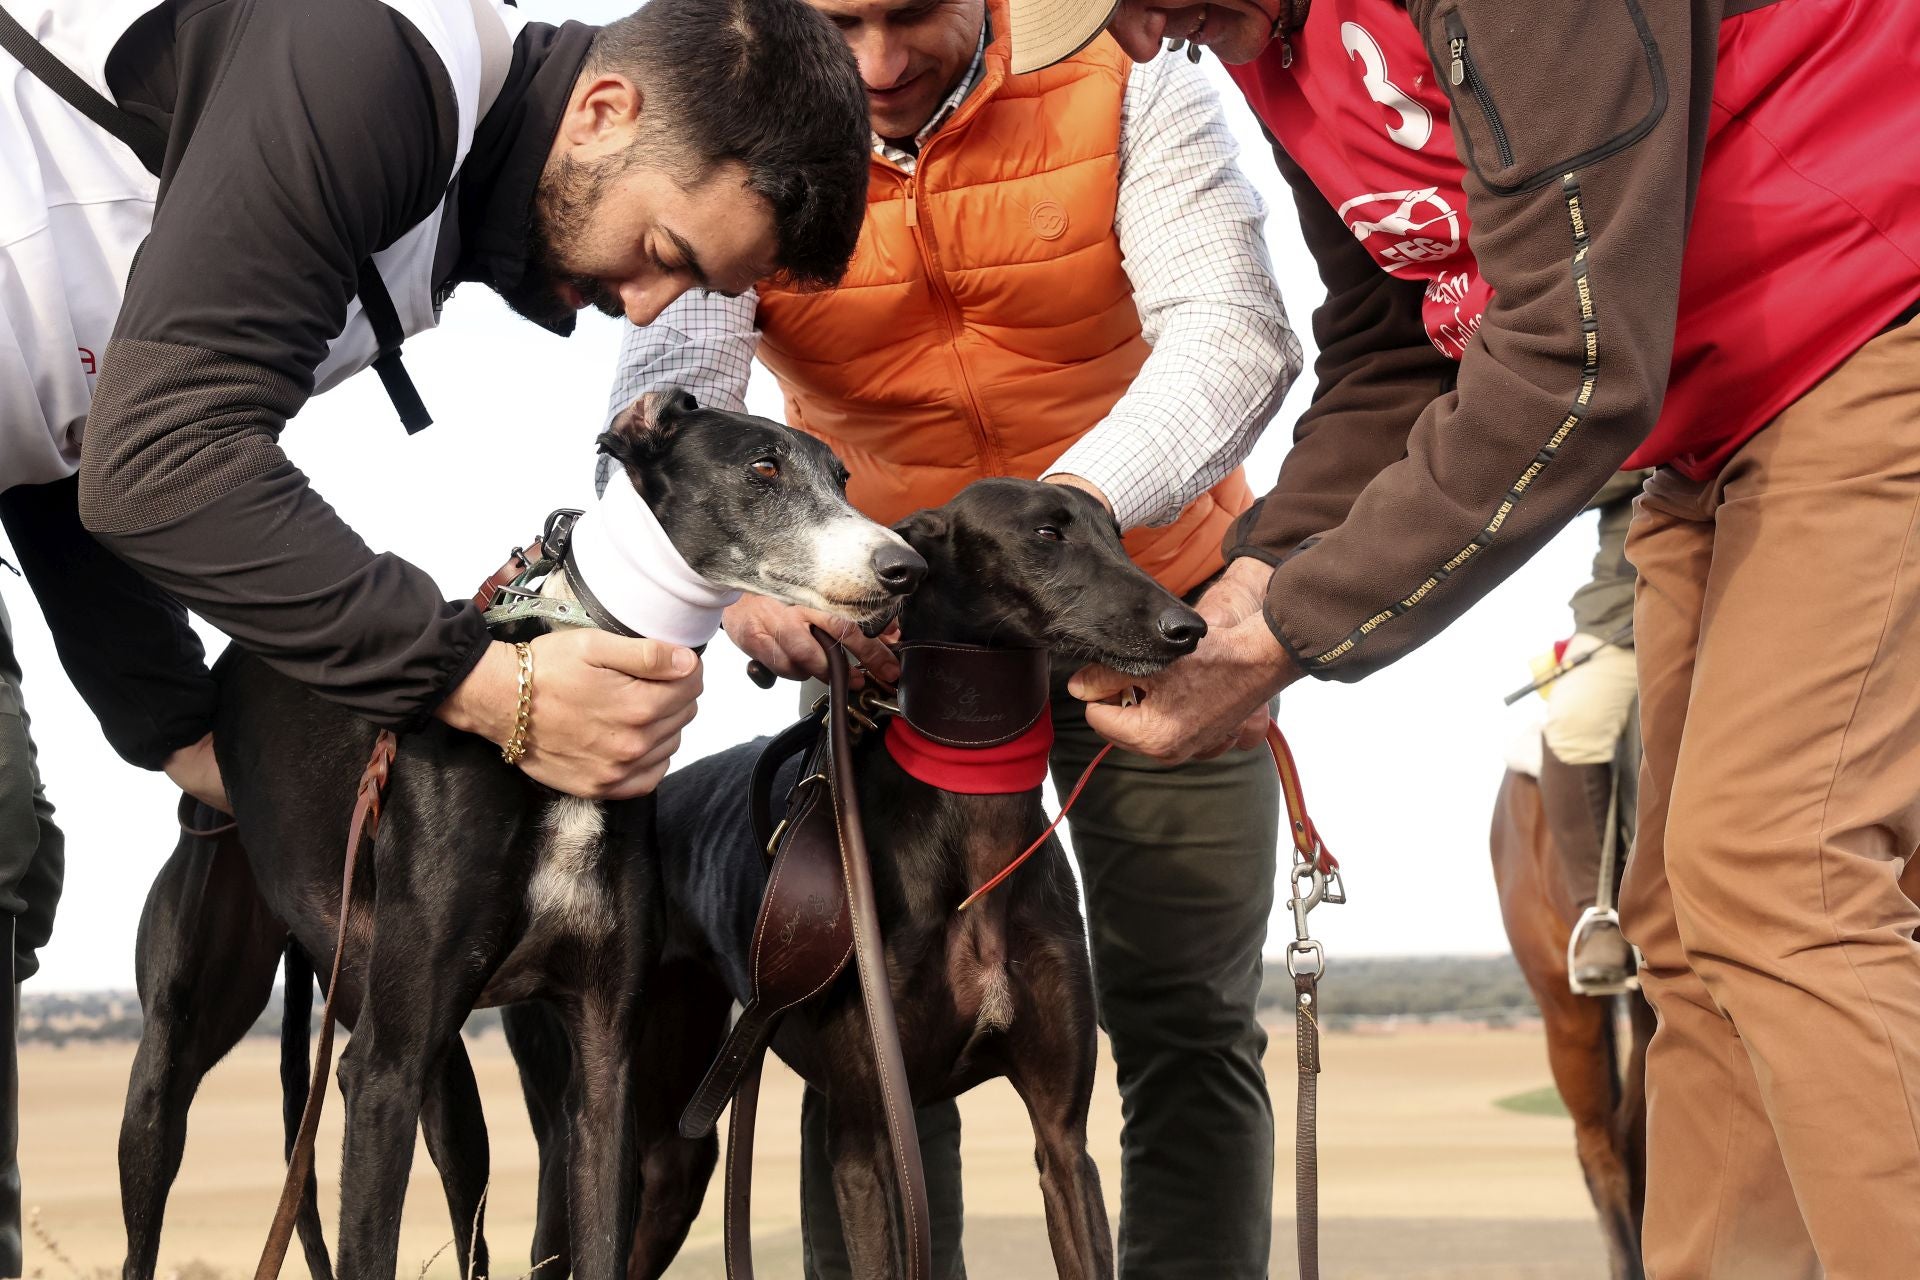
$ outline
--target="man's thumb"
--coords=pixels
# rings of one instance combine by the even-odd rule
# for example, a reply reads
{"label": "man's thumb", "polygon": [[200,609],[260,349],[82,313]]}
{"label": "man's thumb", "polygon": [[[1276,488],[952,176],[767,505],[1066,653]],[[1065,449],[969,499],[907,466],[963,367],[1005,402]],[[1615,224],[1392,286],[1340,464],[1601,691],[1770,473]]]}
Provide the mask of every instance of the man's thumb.
{"label": "man's thumb", "polygon": [[1068,684],[1069,693],[1080,700],[1091,703],[1113,701],[1134,686],[1131,678],[1108,667],[1097,665],[1090,665],[1081,669],[1072,676]]}
{"label": "man's thumb", "polygon": [[698,657],[688,648],[656,640],[641,638],[635,639],[616,637],[614,645],[603,664],[638,679],[675,679],[691,674],[698,664]]}

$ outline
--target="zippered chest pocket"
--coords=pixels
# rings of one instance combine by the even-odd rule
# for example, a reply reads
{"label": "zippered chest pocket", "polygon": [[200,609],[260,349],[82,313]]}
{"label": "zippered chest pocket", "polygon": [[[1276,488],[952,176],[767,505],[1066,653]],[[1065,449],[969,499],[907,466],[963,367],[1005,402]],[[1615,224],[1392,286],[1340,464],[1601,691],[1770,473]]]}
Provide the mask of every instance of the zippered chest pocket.
{"label": "zippered chest pocket", "polygon": [[1668,93],[1660,54],[1637,0],[1545,0],[1537,5],[1483,6],[1473,9],[1473,24],[1460,4],[1444,9],[1428,24],[1429,49],[1452,103],[1457,146],[1478,177],[1496,194],[1513,195],[1540,187],[1569,171],[1591,165],[1634,144],[1652,130],[1666,108]]}

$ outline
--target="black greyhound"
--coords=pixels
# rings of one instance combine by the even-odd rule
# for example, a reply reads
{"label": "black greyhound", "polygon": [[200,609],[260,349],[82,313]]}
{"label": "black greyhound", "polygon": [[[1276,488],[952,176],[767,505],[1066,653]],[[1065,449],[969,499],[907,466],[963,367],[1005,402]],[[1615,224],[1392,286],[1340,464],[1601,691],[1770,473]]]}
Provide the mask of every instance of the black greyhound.
{"label": "black greyhound", "polygon": [[[636,1047],[653,1013],[644,997],[661,938],[659,865],[650,852],[652,799],[604,804],[558,795],[504,764],[494,744],[434,724],[402,740],[377,838],[358,876],[338,1010],[354,1034],[339,1067],[346,1108],[339,1263],[342,1277],[392,1277],[416,1123],[424,1123],[462,1248],[476,1227],[488,1167],[484,1125],[459,1030],[471,1009],[539,996],[560,1008],[574,1071],[555,1088],[571,1138],[567,1192],[574,1219],[573,1261],[582,1276],[621,1277],[637,1204]],[[222,694],[214,740],[238,824],[237,838],[187,836],[149,894],[137,964],[146,1019],[119,1143],[130,1278],[152,1276],[165,1195],[180,1161],[187,1105],[203,1074],[228,1051],[263,1006],[282,944],[324,963],[332,958],[349,806],[375,731],[250,657],[231,650],[216,667]],[[872,629],[884,625],[925,566],[899,537],[857,515],[844,500],[845,469],[818,442],[764,419],[701,409],[682,393],[644,398],[601,439],[689,569],[711,584],[831,609]],[[544,593],[565,600],[608,599],[610,581],[579,593],[578,568],[551,576]],[[303,1062],[307,975],[301,967],[287,1022]],[[327,1265],[310,1206],[303,1238],[318,1275]],[[297,1068],[286,1071],[292,1113],[306,1090]],[[462,1274],[486,1263],[461,1257]]]}
{"label": "black greyhound", "polygon": [[[1030,1112],[1052,1253],[1062,1278],[1104,1280],[1114,1274],[1108,1220],[1084,1134],[1095,1069],[1095,1012],[1084,924],[1064,850],[1052,836],[1010,880],[963,913],[957,907],[1046,828],[1039,783],[1010,794],[958,794],[913,777],[872,733],[855,745],[854,761],[900,1035],[915,1106],[954,1096],[992,1077],[1009,1077]],[[901,611],[901,647],[944,642],[1044,651],[1062,668],[1093,662],[1144,675],[1193,650],[1207,629],[1202,619],[1131,564],[1106,509],[1079,489],[1018,480],[977,481],[944,507],[918,513],[896,528],[929,564],[927,579]],[[673,1095],[650,1110],[670,1123],[717,1049],[728,1003],[750,999],[749,957],[768,867],[745,800],[764,739],[699,761],[668,777],[658,792],[656,844],[674,928],[666,965],[679,976],[675,997],[692,1010],[669,1053],[653,1060],[655,1080]],[[824,995],[786,1015],[772,1046],[825,1099],[834,1185],[855,1277],[872,1280],[904,1274],[899,1201],[857,980],[850,966]],[[651,1220],[656,1205],[680,1214],[697,1210],[716,1152],[710,1135],[687,1148],[655,1134],[645,1140],[678,1154],[661,1175],[696,1179],[671,1191],[649,1185],[631,1276],[658,1275],[658,1242],[675,1235],[671,1224]],[[508,1032],[529,1099],[549,1094],[568,1074],[564,1048],[535,1008],[508,1009]],[[537,1254],[564,1238],[566,1203],[543,1186]],[[534,1112],[543,1165],[566,1144],[552,1116]],[[774,795],[784,795],[799,776],[797,759],[779,773]]]}

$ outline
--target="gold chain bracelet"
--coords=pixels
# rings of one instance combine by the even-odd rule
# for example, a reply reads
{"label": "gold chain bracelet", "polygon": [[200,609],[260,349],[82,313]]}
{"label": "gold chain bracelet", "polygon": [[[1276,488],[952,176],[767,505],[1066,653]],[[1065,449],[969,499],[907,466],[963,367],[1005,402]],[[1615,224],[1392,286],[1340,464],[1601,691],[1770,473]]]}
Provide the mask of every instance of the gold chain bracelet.
{"label": "gold chain bracelet", "polygon": [[514,645],[518,660],[518,697],[516,721],[512,736],[501,748],[502,758],[510,765],[517,765],[525,754],[530,724],[533,660],[530,643],[521,642]]}

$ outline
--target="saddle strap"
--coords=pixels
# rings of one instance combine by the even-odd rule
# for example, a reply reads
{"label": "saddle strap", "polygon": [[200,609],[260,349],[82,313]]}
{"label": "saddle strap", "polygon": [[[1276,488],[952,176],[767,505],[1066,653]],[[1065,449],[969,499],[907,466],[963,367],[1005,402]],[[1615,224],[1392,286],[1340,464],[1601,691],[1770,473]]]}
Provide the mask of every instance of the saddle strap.
{"label": "saddle strap", "polygon": [[330,1069],[337,998],[348,935],[350,905],[360,847],[376,835],[383,794],[397,750],[397,738],[390,730],[381,730],[375,740],[370,759],[359,781],[346,849],[335,947],[322,1014],[318,1051],[294,1146],[289,1154],[286,1178],[254,1280],[277,1280],[292,1236],[301,1191],[312,1164],[315,1139]]}
{"label": "saddle strap", "polygon": [[792,757],[813,750],[821,739],[822,720],[816,715],[811,715],[785,728],[772,739],[757,758],[751,775],[749,799],[751,823],[758,846],[772,855],[772,846],[778,832],[772,817],[772,790],[780,769]]}
{"label": "saddle strap", "polygon": [[[756,924],[749,959],[752,988],[750,998],[680,1119],[681,1135],[694,1139],[712,1132],[722,1111],[769,1042],[780,1015],[827,990],[853,957],[853,934],[834,826],[834,813],[822,785],[807,785],[774,861]],[[826,764],[817,752],[808,763]]]}
{"label": "saddle strap", "polygon": [[850,677],[846,653],[817,627],[812,634],[827,652],[831,714],[829,720],[830,796],[834,809],[853,928],[854,949],[903,1213],[908,1280],[926,1280],[930,1275],[930,1218],[913,1104],[902,1053],[881,935],[851,756],[848,708]]}

